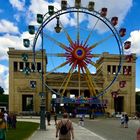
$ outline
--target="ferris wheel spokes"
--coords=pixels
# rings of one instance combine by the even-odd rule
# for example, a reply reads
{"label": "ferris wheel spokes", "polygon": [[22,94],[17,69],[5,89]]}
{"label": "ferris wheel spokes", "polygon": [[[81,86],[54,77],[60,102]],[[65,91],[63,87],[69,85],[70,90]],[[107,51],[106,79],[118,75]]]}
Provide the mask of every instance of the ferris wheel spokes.
{"label": "ferris wheel spokes", "polygon": [[54,38],[50,36],[43,32],[44,36],[45,37],[49,39],[49,40],[53,42],[57,45],[63,49],[68,50],[67,46],[64,44],[58,41]]}
{"label": "ferris wheel spokes", "polygon": [[98,18],[95,24],[91,30],[85,41],[84,46],[86,45],[92,34],[99,20]]}
{"label": "ferris wheel spokes", "polygon": [[112,34],[103,39],[95,43],[88,48],[88,50],[90,50],[94,48],[100,44],[106,41],[115,35]]}
{"label": "ferris wheel spokes", "polygon": [[51,73],[60,68],[63,67],[69,63],[68,61],[67,61],[63,63],[53,69],[46,74],[47,75],[51,74]]}
{"label": "ferris wheel spokes", "polygon": [[66,57],[66,54],[64,53],[47,53],[47,56],[60,57]]}
{"label": "ferris wheel spokes", "polygon": [[60,20],[60,24],[67,38],[67,39],[72,46],[73,42],[70,36],[67,31],[63,25],[61,21]]}

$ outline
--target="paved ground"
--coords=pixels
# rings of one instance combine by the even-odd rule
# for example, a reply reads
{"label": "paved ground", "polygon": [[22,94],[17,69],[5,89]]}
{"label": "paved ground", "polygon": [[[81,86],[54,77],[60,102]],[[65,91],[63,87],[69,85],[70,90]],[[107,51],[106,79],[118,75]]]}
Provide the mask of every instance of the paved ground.
{"label": "paved ground", "polygon": [[[83,127],[77,125],[78,120],[76,119],[72,119],[73,123],[74,121],[75,136],[75,140],[136,140],[136,131],[139,126],[140,126],[140,122],[137,120],[130,120],[129,123],[129,128],[120,128],[120,121],[116,119],[98,119],[98,118],[94,120],[86,119],[85,120],[85,126]],[[49,126],[46,125],[47,129],[46,131],[42,131],[38,130],[27,140],[57,140],[55,137],[55,128],[54,121],[51,121],[51,125]],[[28,121],[39,122],[39,119],[37,118],[35,119],[32,118],[28,119],[21,119],[19,120]]]}
{"label": "paved ground", "polygon": [[[129,123],[129,128],[124,128],[120,127],[120,120],[118,119],[97,119],[93,120],[85,119],[85,125],[84,127],[97,134],[108,140],[136,140],[136,132],[139,126],[140,126],[140,122],[137,120],[130,120]],[[77,122],[77,120],[74,120],[74,122]]]}
{"label": "paved ground", "polygon": [[[74,127],[75,139],[73,140],[107,140],[105,139],[104,138],[85,128],[77,125],[78,124],[73,123]],[[44,131],[37,130],[28,140],[57,140],[55,136],[55,130],[56,132],[55,128],[54,121],[51,121],[51,125],[49,126],[46,125],[47,129],[48,130]],[[18,119],[19,122],[19,120],[22,121],[26,121],[39,122],[39,119]]]}

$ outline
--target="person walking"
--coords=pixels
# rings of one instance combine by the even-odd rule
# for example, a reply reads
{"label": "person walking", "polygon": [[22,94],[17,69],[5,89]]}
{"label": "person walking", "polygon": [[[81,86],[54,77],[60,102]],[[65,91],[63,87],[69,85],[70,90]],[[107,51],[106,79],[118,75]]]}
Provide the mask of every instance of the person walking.
{"label": "person walking", "polygon": [[12,118],[12,128],[16,129],[16,122],[17,124],[16,114],[13,114],[11,120]]}
{"label": "person walking", "polygon": [[5,123],[5,127],[7,130],[7,126],[8,114],[5,110],[3,116],[3,118]]}
{"label": "person walking", "polygon": [[74,130],[73,125],[70,119],[68,119],[68,115],[69,114],[65,113],[64,112],[63,117],[61,120],[59,120],[56,126],[56,137],[59,137],[59,140],[70,140],[74,139]]}
{"label": "person walking", "polygon": [[122,114],[120,120],[120,126],[123,127],[124,127],[124,114]]}
{"label": "person walking", "polygon": [[6,138],[6,136],[5,129],[6,131],[5,124],[3,117],[3,113],[0,112],[0,140],[5,140]]}
{"label": "person walking", "polygon": [[81,126],[84,126],[84,115],[81,115],[79,121],[79,123],[77,123]]}
{"label": "person walking", "polygon": [[140,140],[140,126],[137,130],[136,134],[137,134],[136,138],[138,139],[136,140]]}
{"label": "person walking", "polygon": [[57,113],[55,111],[54,116],[55,126],[57,123]]}
{"label": "person walking", "polygon": [[48,125],[52,125],[50,123],[51,117],[51,113],[49,112],[47,112],[47,119]]}
{"label": "person walking", "polygon": [[128,128],[128,124],[129,118],[127,114],[125,114],[124,117],[124,127],[127,128]]}

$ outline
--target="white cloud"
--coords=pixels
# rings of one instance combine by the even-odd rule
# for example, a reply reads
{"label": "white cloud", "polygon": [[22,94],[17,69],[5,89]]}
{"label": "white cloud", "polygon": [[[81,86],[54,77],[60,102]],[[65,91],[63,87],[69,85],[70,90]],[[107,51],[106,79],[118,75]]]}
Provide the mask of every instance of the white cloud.
{"label": "white cloud", "polygon": [[[48,5],[49,3],[43,0],[31,0],[31,4],[29,8],[29,11],[34,14],[41,13],[41,14],[45,14],[46,13],[48,9]],[[43,9],[43,10],[42,11],[42,9]]]}
{"label": "white cloud", "polygon": [[9,93],[8,88],[9,90],[9,75],[8,70],[9,72],[8,67],[5,66],[0,64],[0,87],[1,85],[2,89],[3,87],[5,92],[3,93],[8,94]]}
{"label": "white cloud", "polygon": [[[5,35],[0,37],[0,43],[1,41],[0,46],[1,49],[0,54],[0,60],[4,60],[8,59],[8,55],[7,54],[8,48],[12,47],[12,48],[25,50],[26,49],[30,49],[32,48],[32,44],[34,36],[31,35],[27,32],[22,32],[24,33],[19,36],[14,35],[6,34]],[[31,46],[29,48],[25,48],[23,45],[23,39],[27,39],[26,38],[30,39],[31,43]],[[37,46],[39,46],[40,42],[40,38],[38,42],[37,41]]]}
{"label": "white cloud", "polygon": [[140,91],[140,88],[136,88],[136,92]]}
{"label": "white cloud", "polygon": [[[0,55],[0,61],[3,60],[8,60],[8,57],[7,52],[9,49],[7,48],[11,47],[16,49],[20,49],[24,50],[26,49],[23,45],[23,39],[27,38],[31,40],[32,42],[34,37],[34,36],[31,35],[27,32],[23,32],[25,33],[21,34],[21,36],[15,36],[17,35],[13,36],[15,35],[5,34],[4,36],[0,36],[0,50],[1,48]],[[9,91],[9,75],[8,71],[9,71],[8,67],[5,66],[0,64],[0,86],[4,88],[5,94],[8,94],[9,93],[8,89]],[[39,37],[37,44],[38,47],[40,43],[40,39]],[[29,49],[33,48],[31,47],[29,48],[27,49]]]}
{"label": "white cloud", "polygon": [[9,0],[9,1],[13,7],[20,11],[23,11],[24,10],[25,0]]}
{"label": "white cloud", "polygon": [[129,50],[125,50],[125,53],[135,53],[140,56],[140,30],[135,30],[137,31],[132,31],[130,34],[130,36],[127,40],[131,41],[131,48]]}
{"label": "white cloud", "polygon": [[[101,8],[106,7],[108,8],[108,12],[107,17],[110,18],[114,16],[117,16],[119,19],[119,27],[122,24],[125,17],[128,12],[132,6],[132,0],[122,0],[114,1],[116,0],[110,1],[112,0],[106,0],[106,2],[103,0],[94,0],[95,4],[95,10],[100,12]],[[55,9],[60,9],[60,6],[61,0],[55,0],[49,3],[48,1],[42,0],[32,0],[29,8],[30,14],[28,15],[34,15],[34,16],[28,16],[30,17],[29,22],[31,19],[31,17],[34,18],[37,13],[41,13],[43,14],[47,13],[48,9],[48,5],[54,5]],[[63,18],[61,20],[64,26],[67,25],[71,26],[75,26],[77,22],[75,14],[73,17],[69,18],[69,16],[65,16],[65,19],[63,15]],[[103,26],[102,22],[98,22],[98,23],[95,29],[99,32],[101,33],[107,31],[107,29]],[[90,21],[87,26],[89,28],[93,28],[93,26],[96,20],[97,19],[91,17],[91,16],[87,19]],[[88,2],[92,0],[82,0],[82,6],[86,7],[88,6]],[[69,0],[68,3],[69,6],[74,6],[74,2],[75,3],[73,0]],[[81,22],[86,19],[85,16],[80,16],[80,22]],[[50,29],[54,28],[53,27],[53,24],[52,24],[51,28],[47,28]],[[50,27],[50,25],[48,26]]]}
{"label": "white cloud", "polygon": [[[115,16],[117,16],[119,20],[117,27],[118,25],[118,27],[122,24],[125,17],[132,6],[132,0],[121,0],[117,1],[113,0],[114,1],[108,0],[106,0],[106,2],[103,0],[94,0],[95,4],[95,10],[99,12],[100,12],[101,8],[106,7],[108,9],[107,14],[107,18],[110,19]],[[99,33],[102,33],[110,29],[108,29],[108,28],[104,26],[103,22],[98,22],[95,28]],[[89,21],[90,21],[88,25],[88,28],[93,28],[93,26],[96,22],[99,19],[95,19],[91,17],[90,16]],[[85,3],[85,0],[84,1]]]}
{"label": "white cloud", "polygon": [[0,20],[0,32],[3,33],[19,33],[18,27],[15,26],[14,23],[11,22],[3,19],[4,20]]}

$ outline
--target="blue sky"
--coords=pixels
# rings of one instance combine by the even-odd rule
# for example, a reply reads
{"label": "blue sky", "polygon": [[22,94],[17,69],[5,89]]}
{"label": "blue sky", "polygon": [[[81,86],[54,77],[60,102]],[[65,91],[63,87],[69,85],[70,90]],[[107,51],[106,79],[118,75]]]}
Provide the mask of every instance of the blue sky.
{"label": "blue sky", "polygon": [[[30,24],[38,25],[35,21],[35,18],[37,13],[45,14],[46,13],[48,9],[48,5],[53,5],[57,8],[55,9],[60,9],[60,0],[5,0],[0,0],[1,4],[0,5],[0,57],[0,86],[4,87],[5,93],[8,93],[8,76],[9,78],[8,71],[9,71],[8,64],[8,59],[7,52],[9,47],[13,47],[17,49],[25,49],[22,42],[23,38],[30,38],[32,41],[33,37],[27,32],[27,26]],[[118,28],[120,27],[124,27],[128,30],[126,35],[122,40],[122,41],[129,40],[132,42],[132,46],[130,50],[129,49],[129,53],[136,53],[137,57],[136,70],[136,91],[140,91],[140,78],[139,80],[140,72],[139,73],[140,68],[140,20],[138,20],[140,15],[139,4],[140,6],[140,1],[138,0],[99,0],[94,0],[95,4],[95,10],[99,11],[102,7],[107,7],[108,9],[108,13],[107,17],[118,16],[119,18],[119,23]],[[69,30],[75,26],[76,26],[76,19],[74,14],[72,18],[69,17],[70,15],[66,16],[62,16],[61,21],[66,28]],[[84,21],[91,20],[89,17],[89,19],[81,14],[80,17],[80,24],[82,24],[88,28],[90,30],[92,27],[92,22],[87,23]],[[59,38],[59,36],[53,32],[54,24],[55,26],[56,21],[52,21],[50,25],[48,25],[48,32],[52,35],[50,36],[55,36],[57,38],[61,41],[62,37]],[[96,28],[96,32],[100,35],[109,33],[103,27],[100,22]],[[74,1],[72,0],[68,0],[69,5],[73,6],[74,5]],[[82,0],[82,5],[86,5],[88,4],[88,0]],[[81,36],[84,36],[84,30],[82,34],[81,32]],[[73,33],[70,30],[70,35]],[[56,50],[52,47],[53,51]],[[109,44],[113,45],[115,44],[111,43]],[[55,44],[51,44],[52,46]],[[50,52],[52,51],[50,48]],[[55,63],[54,60],[53,63]],[[112,51],[113,53],[113,48]]]}

